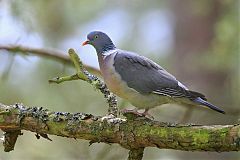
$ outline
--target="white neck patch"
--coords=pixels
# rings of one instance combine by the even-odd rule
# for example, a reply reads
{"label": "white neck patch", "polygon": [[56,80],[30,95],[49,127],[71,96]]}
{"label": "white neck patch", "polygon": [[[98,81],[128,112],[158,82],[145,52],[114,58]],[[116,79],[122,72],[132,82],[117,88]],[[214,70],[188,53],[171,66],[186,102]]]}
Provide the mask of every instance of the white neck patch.
{"label": "white neck patch", "polygon": [[113,53],[117,52],[117,49],[111,49],[113,50],[106,51],[102,53],[103,57],[104,58],[108,56],[113,54]]}

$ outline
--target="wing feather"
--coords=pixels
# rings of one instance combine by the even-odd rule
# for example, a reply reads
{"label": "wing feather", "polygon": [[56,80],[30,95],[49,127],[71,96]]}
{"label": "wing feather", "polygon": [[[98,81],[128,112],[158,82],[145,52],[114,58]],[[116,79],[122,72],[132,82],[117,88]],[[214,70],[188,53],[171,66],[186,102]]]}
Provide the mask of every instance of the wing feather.
{"label": "wing feather", "polygon": [[188,98],[193,99],[201,95],[202,98],[205,98],[205,96],[197,92],[190,91],[183,85],[172,75],[160,66],[149,59],[145,57],[137,55],[137,54],[130,52],[119,50],[114,59],[114,65],[115,69],[120,75],[122,79],[127,83],[128,87],[132,88],[137,91],[143,94],[147,94],[152,93],[168,96],[175,97],[184,97]]}

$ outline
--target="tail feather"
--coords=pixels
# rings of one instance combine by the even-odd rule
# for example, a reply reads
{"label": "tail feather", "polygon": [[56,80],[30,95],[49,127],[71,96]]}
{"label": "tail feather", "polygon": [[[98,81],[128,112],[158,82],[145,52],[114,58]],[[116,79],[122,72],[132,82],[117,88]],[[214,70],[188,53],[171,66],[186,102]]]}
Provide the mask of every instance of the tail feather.
{"label": "tail feather", "polygon": [[201,105],[207,106],[209,108],[216,111],[221,113],[224,114],[225,114],[225,111],[210,103],[206,101],[199,97],[193,100],[193,101]]}
{"label": "tail feather", "polygon": [[188,91],[190,92],[192,96],[197,97],[199,97],[204,100],[207,101],[206,97],[204,97],[206,96],[201,93],[194,91]]}

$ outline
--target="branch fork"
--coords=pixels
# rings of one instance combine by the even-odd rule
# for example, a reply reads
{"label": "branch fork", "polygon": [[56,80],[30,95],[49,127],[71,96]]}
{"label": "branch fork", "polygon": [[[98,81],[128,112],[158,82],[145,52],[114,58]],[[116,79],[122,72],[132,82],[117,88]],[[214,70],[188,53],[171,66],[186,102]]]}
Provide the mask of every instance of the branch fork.
{"label": "branch fork", "polygon": [[96,88],[96,89],[101,91],[102,94],[104,94],[104,98],[106,98],[109,105],[108,111],[108,115],[112,115],[114,118],[117,117],[118,113],[117,102],[116,96],[112,93],[109,90],[104,82],[99,78],[94,75],[90,74],[84,67],[82,62],[79,57],[73,49],[69,49],[68,53],[69,53],[70,58],[74,65],[76,70],[76,74],[69,76],[61,77],[57,77],[50,80],[48,81],[51,83],[59,83],[57,84],[67,81],[69,81],[81,79],[81,80],[86,81]]}

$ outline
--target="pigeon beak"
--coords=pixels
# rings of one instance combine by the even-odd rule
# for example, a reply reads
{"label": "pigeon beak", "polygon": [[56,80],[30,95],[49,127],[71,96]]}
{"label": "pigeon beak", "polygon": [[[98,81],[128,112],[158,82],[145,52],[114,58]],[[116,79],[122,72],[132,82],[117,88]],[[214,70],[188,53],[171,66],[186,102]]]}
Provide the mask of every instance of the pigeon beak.
{"label": "pigeon beak", "polygon": [[84,46],[88,44],[89,44],[89,40],[87,40],[81,44],[83,45],[81,46]]}

